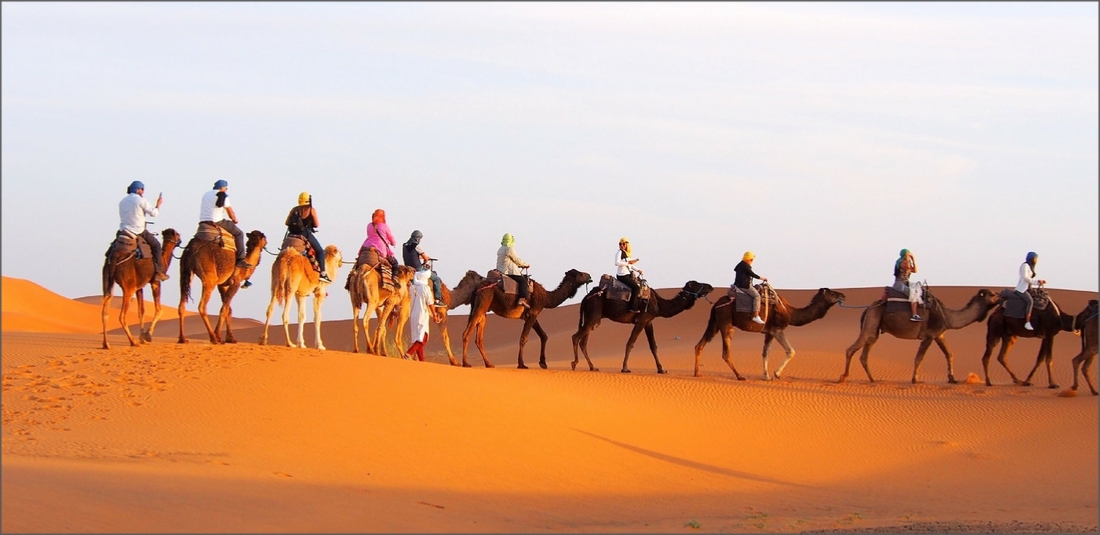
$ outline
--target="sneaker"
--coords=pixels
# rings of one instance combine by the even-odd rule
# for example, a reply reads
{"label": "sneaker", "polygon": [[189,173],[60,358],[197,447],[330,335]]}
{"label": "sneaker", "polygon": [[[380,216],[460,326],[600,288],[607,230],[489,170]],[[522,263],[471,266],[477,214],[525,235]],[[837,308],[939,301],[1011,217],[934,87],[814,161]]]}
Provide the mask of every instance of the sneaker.
{"label": "sneaker", "polygon": [[913,315],[912,317],[911,315],[910,321],[917,322],[923,321],[920,315]]}
{"label": "sneaker", "polygon": [[765,321],[763,320],[758,316],[754,316],[751,320],[755,323],[761,324],[765,324]]}
{"label": "sneaker", "polygon": [[253,266],[250,264],[242,259],[243,260],[238,260],[236,264],[236,267],[241,268],[250,268]]}
{"label": "sneaker", "polygon": [[1024,326],[1026,330],[1033,331],[1034,329],[1031,323],[1030,322],[1026,322]]}
{"label": "sneaker", "polygon": [[331,283],[333,282],[326,273],[321,273],[319,277],[320,281],[326,283]]}
{"label": "sneaker", "polygon": [[446,307],[446,304],[444,303],[440,300],[436,300],[434,304],[434,306],[439,307]]}
{"label": "sneaker", "polygon": [[156,273],[155,278],[156,281],[165,281],[169,279],[170,278],[168,274],[164,273]]}
{"label": "sneaker", "polygon": [[523,307],[526,308],[530,308],[530,306],[525,297],[518,300],[518,305]]}

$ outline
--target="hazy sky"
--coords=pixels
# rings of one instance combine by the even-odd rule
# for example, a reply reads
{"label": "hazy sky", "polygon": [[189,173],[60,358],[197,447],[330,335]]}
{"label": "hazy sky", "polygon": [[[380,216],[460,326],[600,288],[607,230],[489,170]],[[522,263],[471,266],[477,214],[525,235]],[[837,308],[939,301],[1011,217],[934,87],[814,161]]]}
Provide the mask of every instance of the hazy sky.
{"label": "hazy sky", "polygon": [[[677,3],[605,4],[249,3],[2,3],[2,271],[73,298],[98,294],[104,252],[118,226],[117,206],[131,180],[144,180],[150,200],[163,191],[166,201],[153,229],[175,228],[189,239],[197,226],[200,196],[223,178],[244,230],[260,229],[278,249],[285,215],[303,189],[311,193],[321,218],[318,240],[337,245],[352,261],[374,208],[383,208],[400,243],[418,228],[443,280],[453,286],[467,269],[490,270],[503,232],[511,232],[535,279],[552,288],[571,267],[599,276],[611,272],[618,238],[628,236],[651,286],[678,287],[692,279],[726,287],[744,250],[756,252],[755,269],[779,288],[866,287],[890,284],[898,249],[911,248],[920,268],[917,278],[934,285],[1013,286],[1026,252],[1039,252],[1038,274],[1056,288],[1098,290],[1098,47],[1098,3]],[[252,287],[237,294],[235,315],[262,319],[268,301],[272,257],[265,254]],[[325,305],[326,319],[350,318],[343,267]],[[178,264],[173,263],[163,302],[178,305]]]}

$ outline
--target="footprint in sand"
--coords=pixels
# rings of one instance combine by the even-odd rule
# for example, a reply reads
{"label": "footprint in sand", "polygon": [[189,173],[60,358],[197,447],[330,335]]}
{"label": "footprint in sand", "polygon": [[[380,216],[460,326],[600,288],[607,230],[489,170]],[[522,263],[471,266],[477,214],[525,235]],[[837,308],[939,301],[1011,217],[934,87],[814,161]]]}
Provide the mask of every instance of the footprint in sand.
{"label": "footprint in sand", "polygon": [[271,472],[275,475],[281,476],[284,477],[289,477],[287,478],[294,477],[290,474],[284,473],[283,472],[279,472],[275,471],[277,472]]}

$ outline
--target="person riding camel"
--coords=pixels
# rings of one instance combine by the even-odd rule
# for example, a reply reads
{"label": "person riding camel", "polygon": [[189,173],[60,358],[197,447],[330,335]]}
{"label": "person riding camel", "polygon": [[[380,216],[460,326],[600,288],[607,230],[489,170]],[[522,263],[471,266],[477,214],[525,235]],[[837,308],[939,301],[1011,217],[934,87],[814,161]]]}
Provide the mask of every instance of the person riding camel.
{"label": "person riding camel", "polygon": [[155,271],[155,280],[164,281],[170,279],[164,270],[161,245],[152,233],[147,230],[146,217],[158,217],[163,195],[158,195],[155,205],[151,205],[143,196],[144,190],[144,184],[140,181],[134,181],[127,187],[127,194],[119,203],[120,224],[118,234],[128,234],[141,237],[149,244]]}
{"label": "person riding camel", "polygon": [[202,197],[200,209],[200,223],[223,228],[230,232],[234,237],[237,257],[236,267],[243,268],[253,267],[245,259],[246,252],[244,232],[237,226],[239,222],[228,198],[227,189],[229,183],[225,180],[219,179],[214,184],[213,189],[205,193]]}
{"label": "person riding camel", "polygon": [[527,276],[523,275],[520,269],[526,269],[531,266],[519,258],[514,248],[514,237],[509,233],[505,233],[502,238],[501,245],[497,252],[497,259],[496,268],[504,275],[508,276],[517,282],[517,287],[518,305],[528,308],[531,306],[527,303],[528,290]]}
{"label": "person riding camel", "polygon": [[921,301],[919,288],[917,284],[910,284],[910,275],[917,272],[917,266],[913,254],[907,249],[902,249],[899,254],[899,259],[895,262],[894,271],[895,280],[893,286],[896,291],[907,294],[911,309],[911,316],[910,320],[916,322],[922,321],[921,316],[917,312],[918,303]]}
{"label": "person riding camel", "polygon": [[1035,268],[1038,258],[1037,252],[1028,252],[1026,256],[1025,261],[1020,267],[1019,272],[1019,280],[1014,292],[1021,297],[1027,304],[1024,327],[1028,330],[1034,330],[1030,320],[1034,302],[1029,290],[1036,285],[1042,286],[1046,284],[1046,281],[1037,279]]}
{"label": "person riding camel", "polygon": [[633,267],[640,260],[632,257],[632,251],[630,243],[625,236],[619,240],[619,249],[616,254],[615,260],[616,270],[616,279],[630,287],[631,290],[629,303],[631,307],[631,312],[640,312],[640,305],[637,299],[641,287],[634,273],[641,275],[643,270]]}
{"label": "person riding camel", "polygon": [[312,197],[308,192],[302,191],[297,198],[298,204],[289,213],[284,224],[286,225],[288,234],[303,236],[308,241],[314,252],[321,271],[319,277],[322,282],[328,283],[332,282],[326,272],[325,263],[325,251],[313,234],[319,225],[319,220],[316,209],[312,206]]}
{"label": "person riding camel", "polygon": [[[402,247],[403,260],[405,265],[414,268],[417,272],[428,270],[426,264],[432,259],[422,249],[420,242],[423,237],[423,233],[418,230],[414,230],[410,236],[410,238]],[[433,268],[430,272],[430,277],[434,292],[434,307],[445,307],[442,297],[441,281]]]}
{"label": "person riding camel", "polygon": [[372,220],[371,224],[367,226],[367,237],[360,248],[366,248],[373,247],[378,250],[380,255],[384,256],[390,264],[392,269],[392,273],[396,274],[399,264],[394,254],[392,247],[396,247],[396,241],[391,231],[386,222],[385,211],[381,209],[376,209],[372,215]]}
{"label": "person riding camel", "polygon": [[760,318],[759,313],[761,299],[758,291],[752,286],[752,279],[759,279],[766,283],[768,279],[757,274],[753,271],[751,265],[755,257],[754,252],[748,251],[743,254],[742,261],[735,266],[735,279],[734,286],[749,294],[753,300],[753,314],[752,321],[759,324],[763,324],[766,322]]}

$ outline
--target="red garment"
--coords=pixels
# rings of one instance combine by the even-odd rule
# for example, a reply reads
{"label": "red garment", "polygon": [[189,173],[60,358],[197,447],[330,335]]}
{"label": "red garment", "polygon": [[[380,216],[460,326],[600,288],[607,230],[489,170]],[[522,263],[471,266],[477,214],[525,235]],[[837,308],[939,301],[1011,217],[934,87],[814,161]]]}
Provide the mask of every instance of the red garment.
{"label": "red garment", "polygon": [[424,347],[428,340],[429,335],[425,333],[422,340],[418,340],[411,345],[406,354],[411,355],[415,354],[422,363],[424,360]]}

